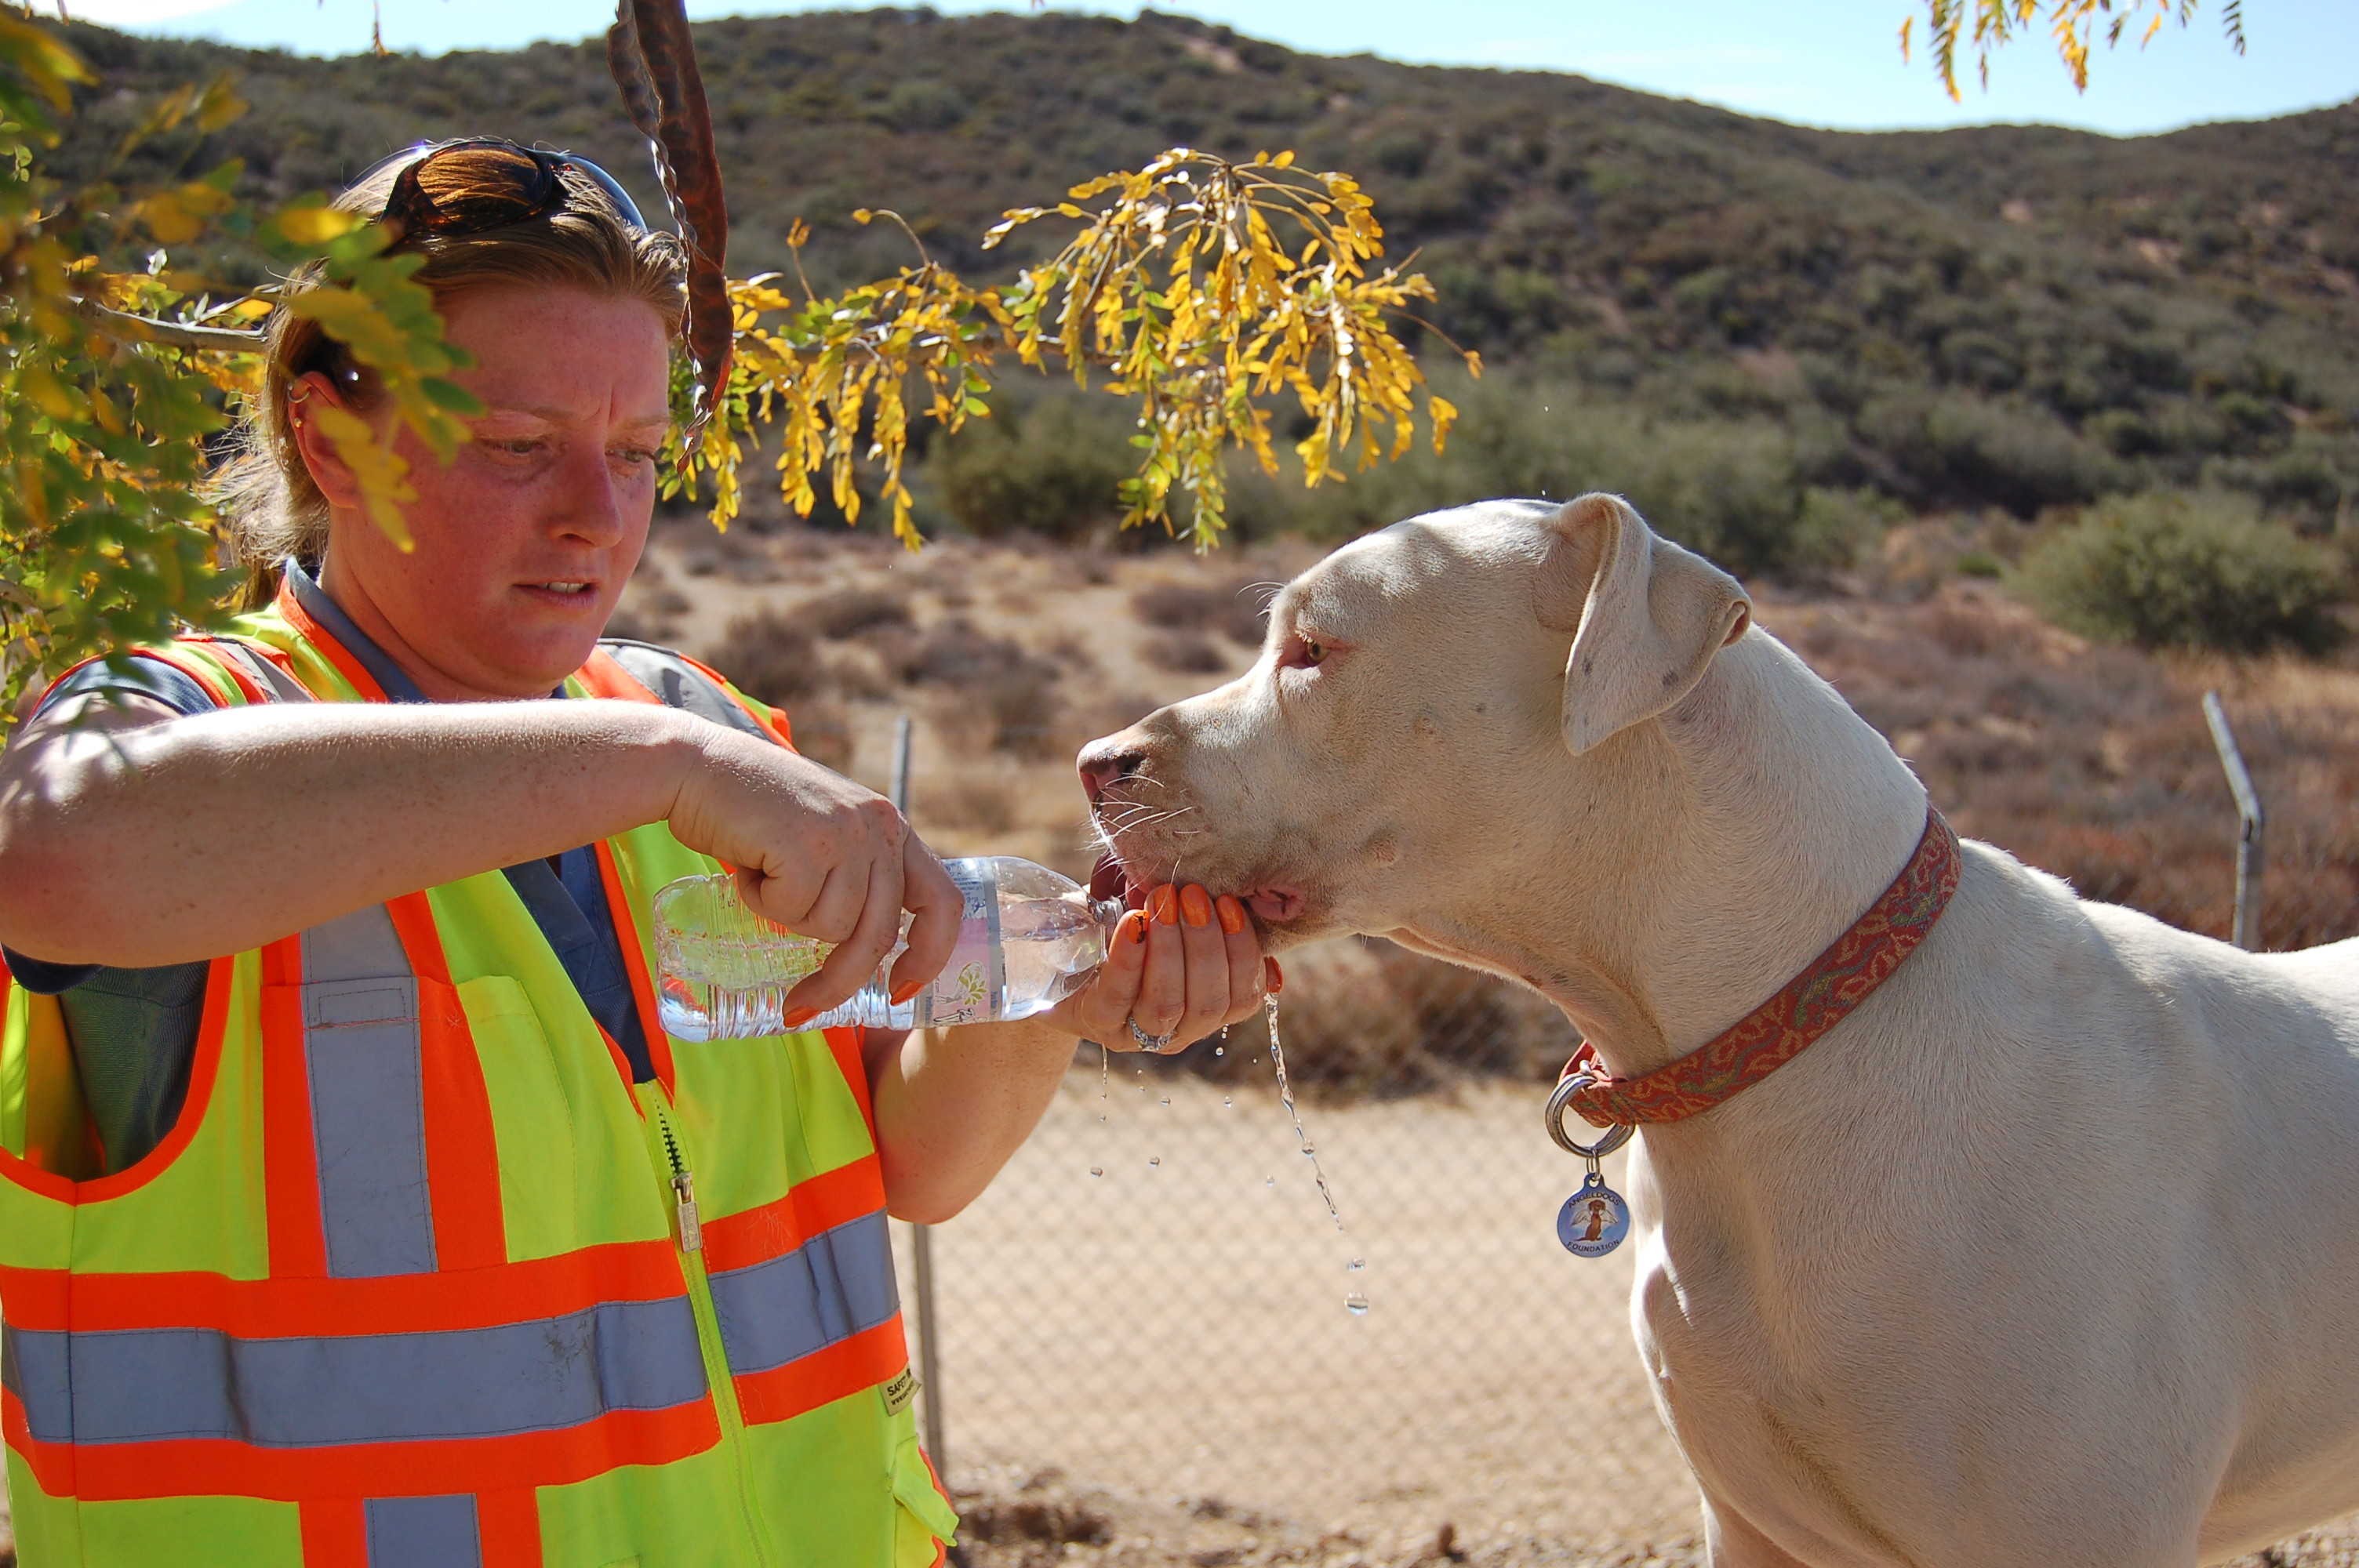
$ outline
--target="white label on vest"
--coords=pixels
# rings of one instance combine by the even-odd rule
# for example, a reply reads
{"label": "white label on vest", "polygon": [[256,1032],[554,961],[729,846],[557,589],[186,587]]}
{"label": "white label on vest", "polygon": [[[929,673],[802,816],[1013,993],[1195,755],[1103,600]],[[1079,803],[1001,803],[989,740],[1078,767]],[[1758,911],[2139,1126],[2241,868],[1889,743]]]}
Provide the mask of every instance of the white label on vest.
{"label": "white label on vest", "polygon": [[920,1386],[913,1369],[906,1368],[899,1374],[879,1389],[887,1416],[897,1415],[913,1400]]}

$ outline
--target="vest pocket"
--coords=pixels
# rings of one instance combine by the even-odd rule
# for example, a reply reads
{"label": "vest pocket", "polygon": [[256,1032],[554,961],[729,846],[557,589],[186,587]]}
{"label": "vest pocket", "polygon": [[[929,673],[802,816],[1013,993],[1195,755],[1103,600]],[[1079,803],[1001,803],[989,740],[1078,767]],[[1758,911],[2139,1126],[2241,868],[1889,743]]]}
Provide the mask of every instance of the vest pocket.
{"label": "vest pocket", "polygon": [[484,975],[461,982],[455,988],[473,1038],[492,1113],[508,1257],[518,1260],[571,1251],[582,1244],[577,1213],[576,1142],[564,1081],[540,1019],[523,986],[510,975]]}
{"label": "vest pocket", "polygon": [[903,1437],[896,1451],[892,1465],[891,1483],[896,1504],[893,1568],[926,1568],[942,1558],[944,1546],[955,1538],[958,1517],[938,1486],[916,1435]]}

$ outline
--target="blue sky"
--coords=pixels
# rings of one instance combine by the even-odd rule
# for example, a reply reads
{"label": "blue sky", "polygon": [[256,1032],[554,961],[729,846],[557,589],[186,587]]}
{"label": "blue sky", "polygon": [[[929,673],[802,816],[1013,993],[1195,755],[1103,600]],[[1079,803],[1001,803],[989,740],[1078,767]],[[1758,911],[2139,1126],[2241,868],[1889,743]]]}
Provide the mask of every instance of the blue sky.
{"label": "blue sky", "polygon": [[[2359,0],[2249,0],[2245,10],[2248,53],[2240,59],[2226,47],[2218,21],[2220,0],[2206,0],[2189,28],[2168,26],[2143,52],[2130,46],[2096,59],[2089,92],[2076,94],[2045,41],[2035,37],[1995,58],[1987,93],[1967,81],[1964,103],[1950,104],[1922,59],[1904,64],[1897,49],[1897,27],[1923,0],[1809,0],[1801,5],[1747,0],[1293,0],[1277,5],[1160,0],[1158,9],[1191,15],[1310,53],[1373,53],[1408,62],[1556,70],[1802,124],[1867,129],[2033,120],[2129,135],[2215,119],[2265,117],[2359,97]],[[369,47],[369,0],[69,0],[73,16],[142,31],[320,53],[354,53]],[[387,47],[435,54],[454,49],[504,49],[543,38],[576,39],[601,28],[612,11],[592,0],[381,0]],[[697,18],[816,8],[772,0],[690,0]],[[1030,10],[1027,5],[936,0],[940,11]],[[1059,4],[1060,8],[1131,16],[1136,6]],[[2142,23],[2155,0],[2135,0]]]}

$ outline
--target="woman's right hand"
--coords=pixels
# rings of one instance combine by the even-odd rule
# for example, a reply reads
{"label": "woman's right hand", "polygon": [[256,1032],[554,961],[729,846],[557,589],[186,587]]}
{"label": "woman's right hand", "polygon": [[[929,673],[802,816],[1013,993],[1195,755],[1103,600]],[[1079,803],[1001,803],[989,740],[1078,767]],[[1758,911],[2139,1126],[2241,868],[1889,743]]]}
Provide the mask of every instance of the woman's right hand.
{"label": "woman's right hand", "polygon": [[788,1015],[818,1013],[846,1000],[864,984],[899,938],[903,909],[913,915],[906,949],[888,979],[896,1000],[914,993],[945,967],[955,943],[964,901],[944,869],[888,800],[795,752],[717,726],[699,725],[699,762],[681,777],[669,816],[670,830],[685,846],[734,866],[739,891],[750,908],[787,928],[836,946],[821,968],[797,985],[783,1000]]}

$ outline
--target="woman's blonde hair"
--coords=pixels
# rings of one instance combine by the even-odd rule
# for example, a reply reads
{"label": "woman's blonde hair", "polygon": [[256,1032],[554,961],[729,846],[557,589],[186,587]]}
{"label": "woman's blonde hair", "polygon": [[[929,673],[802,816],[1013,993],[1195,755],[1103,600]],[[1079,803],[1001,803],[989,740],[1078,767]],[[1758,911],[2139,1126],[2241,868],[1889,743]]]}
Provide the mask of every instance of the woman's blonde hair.
{"label": "woman's blonde hair", "polygon": [[[302,375],[326,372],[356,406],[366,407],[380,395],[373,376],[314,321],[294,316],[282,303],[266,324],[265,386],[231,435],[231,455],[212,481],[233,557],[248,574],[234,603],[241,611],[266,606],[278,590],[282,562],[291,557],[316,572],[328,542],[329,509],[297,449],[289,397]],[[562,287],[646,301],[676,328],[684,300],[684,254],[676,235],[631,226],[599,184],[568,166],[559,170],[565,198],[549,211],[501,227],[454,236],[418,233],[402,242],[405,248],[427,258],[414,279],[433,292],[439,307],[469,289],[508,285]],[[398,162],[370,174],[334,200],[333,206],[375,217],[406,164]],[[321,268],[301,269],[287,281],[281,299],[321,285]]]}

